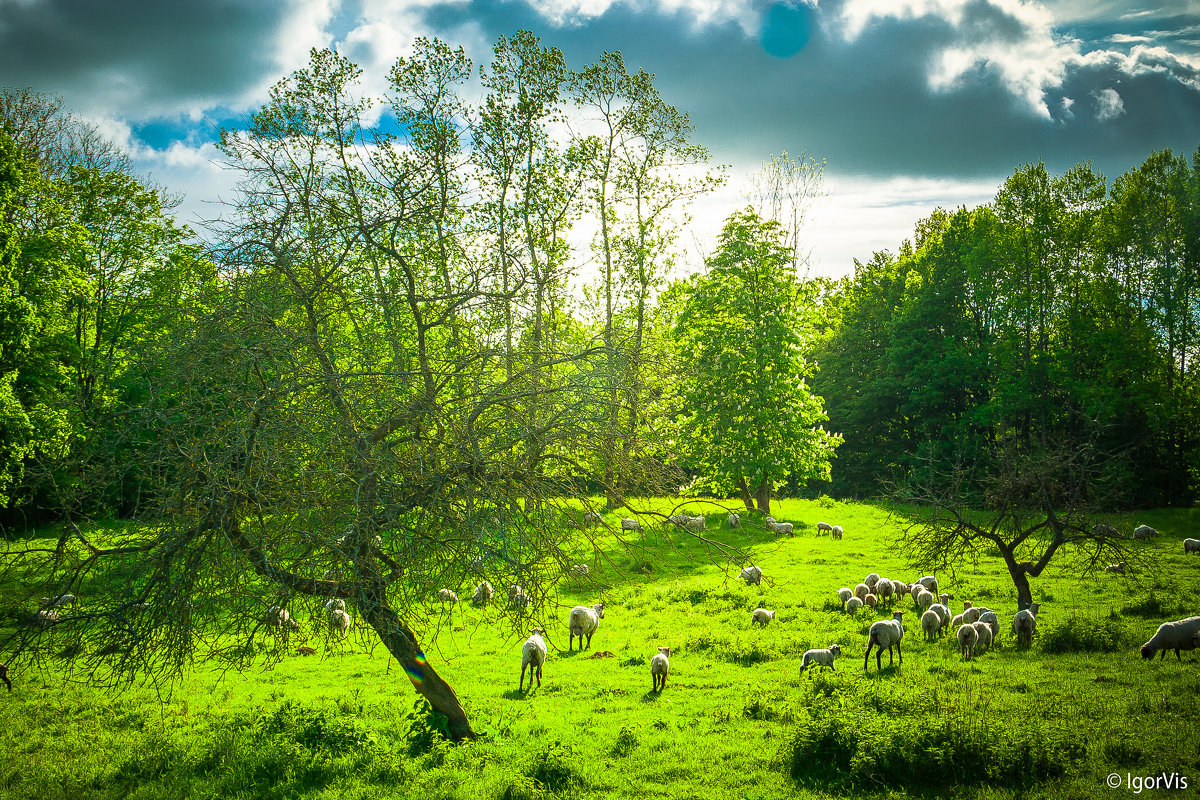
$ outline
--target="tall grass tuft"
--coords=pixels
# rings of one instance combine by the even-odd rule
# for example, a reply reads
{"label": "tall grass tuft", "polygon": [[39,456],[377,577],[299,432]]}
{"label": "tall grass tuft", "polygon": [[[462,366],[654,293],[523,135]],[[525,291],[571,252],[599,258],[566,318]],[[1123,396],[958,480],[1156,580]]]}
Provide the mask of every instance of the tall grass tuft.
{"label": "tall grass tuft", "polygon": [[1131,642],[1129,633],[1121,620],[1112,618],[1101,619],[1083,618],[1073,616],[1039,634],[1041,651],[1048,654],[1056,654],[1080,652],[1114,652],[1129,646]]}

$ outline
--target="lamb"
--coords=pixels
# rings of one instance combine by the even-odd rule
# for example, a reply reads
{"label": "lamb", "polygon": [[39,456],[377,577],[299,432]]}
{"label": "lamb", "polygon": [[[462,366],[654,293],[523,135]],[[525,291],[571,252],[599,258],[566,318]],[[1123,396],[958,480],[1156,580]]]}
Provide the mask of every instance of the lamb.
{"label": "lamb", "polygon": [[910,589],[909,585],[899,580],[893,580],[892,582],[894,594],[897,596],[897,600],[901,596],[909,593]]}
{"label": "lamb", "polygon": [[752,565],[741,570],[739,577],[747,582],[748,586],[750,584],[761,586],[762,572],[760,568]]}
{"label": "lamb", "polygon": [[903,625],[903,612],[895,611],[891,620],[877,621],[870,626],[868,637],[868,645],[864,658],[864,670],[868,669],[868,660],[872,646],[877,646],[877,670],[881,669],[881,662],[882,648],[887,645],[889,653],[889,664],[893,663],[892,651],[893,645],[902,665],[902,655],[900,643],[904,634]]}
{"label": "lamb", "polygon": [[956,634],[962,655],[964,659],[969,660],[977,643],[978,637],[978,630],[972,625],[963,625],[957,629]]}
{"label": "lamb", "polygon": [[917,609],[921,611],[926,611],[933,605],[934,595],[922,586],[920,590],[914,595]]}
{"label": "lamb", "polygon": [[1180,620],[1167,622],[1160,625],[1153,636],[1140,649],[1141,654],[1144,659],[1152,659],[1156,652],[1161,652],[1160,658],[1164,658],[1168,650],[1174,650],[1178,660],[1181,661],[1180,650],[1193,650],[1200,646],[1198,639],[1200,635],[1200,616],[1193,616]]}
{"label": "lamb", "polygon": [[800,673],[801,677],[806,669],[811,665],[824,668],[835,669],[834,663],[835,657],[840,656],[841,652],[839,644],[833,644],[829,648],[823,649],[811,649],[806,651],[803,656]]}
{"label": "lamb", "polygon": [[837,595],[840,602],[844,605],[850,598],[854,596],[854,591],[846,587],[842,587],[837,590]]}
{"label": "lamb", "polygon": [[976,653],[980,653],[990,649],[993,639],[993,633],[991,628],[987,623],[981,622],[976,622],[971,625],[975,628],[977,636]]}
{"label": "lamb", "polygon": [[794,537],[794,527],[793,523],[787,522],[777,523],[767,523],[766,528],[775,534],[787,534]]}
{"label": "lamb", "polygon": [[740,516],[735,513],[730,513],[727,520],[729,528],[733,529],[737,529],[741,528],[741,523]]}
{"label": "lamb", "polygon": [[579,564],[571,565],[569,572],[572,577],[587,577],[590,573],[590,568],[585,564]]}
{"label": "lamb", "polygon": [[532,688],[533,681],[536,673],[539,688],[541,684],[542,669],[547,657],[547,649],[543,638],[544,630],[536,627],[531,630],[531,634],[522,646],[522,665],[518,691],[522,691],[525,671],[528,666],[530,673],[530,688]]}
{"label": "lamb", "polygon": [[644,527],[640,521],[636,519],[627,517],[623,517],[621,521],[621,526],[622,530],[635,531],[644,532]]}
{"label": "lamb", "polygon": [[1154,528],[1143,524],[1136,528],[1133,533],[1133,539],[1138,540],[1149,539],[1160,535]]}
{"label": "lamb", "polygon": [[842,540],[843,536],[843,528],[838,525],[832,526],[831,535],[832,539],[837,540]]}
{"label": "lamb", "polygon": [[351,626],[351,619],[346,611],[336,609],[328,612],[329,629],[331,633],[341,636],[345,636]]}
{"label": "lamb", "polygon": [[588,637],[586,647],[590,648],[591,639],[597,628],[599,620],[604,618],[604,604],[601,602],[591,607],[577,606],[571,610],[569,618],[569,650],[572,649],[574,637],[579,636],[581,644],[581,650],[584,649],[584,636]]}
{"label": "lamb", "polygon": [[876,608],[878,604],[878,599],[876,595],[872,593],[869,593],[862,598],[864,605],[872,609]]}
{"label": "lamb", "polygon": [[757,623],[764,627],[772,620],[774,619],[776,612],[774,611],[761,608],[757,608],[752,613],[751,625]]}
{"label": "lamb", "polygon": [[816,526],[818,532],[824,531],[828,531],[832,533],[833,526],[828,523],[822,522],[818,522]]}
{"label": "lamb", "polygon": [[651,690],[660,692],[665,689],[666,680],[669,673],[669,658],[672,648],[663,646],[658,648],[658,653],[653,656],[650,663],[653,684]]}
{"label": "lamb", "polygon": [[855,586],[854,591],[855,596],[862,600],[866,595],[871,593],[870,588],[864,583],[860,583]]}
{"label": "lamb", "polygon": [[1105,573],[1119,574],[1124,575],[1127,563],[1126,561],[1108,565],[1104,569]]}
{"label": "lamb", "polygon": [[863,607],[863,601],[856,596],[848,599],[845,603],[845,610],[849,613],[853,614]]}
{"label": "lamb", "polygon": [[1018,611],[1013,620],[1013,632],[1017,639],[1018,646],[1030,647],[1032,638],[1036,628],[1036,617],[1040,604],[1034,602],[1029,608]]}
{"label": "lamb", "polygon": [[492,586],[488,581],[484,580],[478,584],[471,598],[471,603],[478,607],[484,607],[491,603],[494,597],[494,591]]}
{"label": "lamb", "polygon": [[928,641],[933,641],[937,639],[939,630],[942,626],[941,616],[931,609],[926,611],[921,615],[920,620],[925,639]]}
{"label": "lamb", "polygon": [[1190,538],[1185,538],[1183,542],[1185,555],[1191,553],[1196,553],[1200,554],[1200,539]]}

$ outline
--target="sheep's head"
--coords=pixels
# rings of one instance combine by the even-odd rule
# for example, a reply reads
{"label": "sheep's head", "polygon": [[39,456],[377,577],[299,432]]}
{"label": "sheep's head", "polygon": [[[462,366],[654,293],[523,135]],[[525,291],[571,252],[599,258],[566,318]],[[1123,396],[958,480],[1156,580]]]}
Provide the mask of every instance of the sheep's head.
{"label": "sheep's head", "polygon": [[535,627],[530,630],[531,635],[542,636],[544,635],[544,630],[539,627]]}
{"label": "sheep's head", "polygon": [[1155,648],[1151,647],[1148,643],[1140,648],[1140,653],[1144,659],[1152,659],[1156,652]]}
{"label": "sheep's head", "polygon": [[599,619],[604,619],[604,604],[605,603],[601,602],[592,607],[596,614]]}
{"label": "sheep's head", "polygon": [[669,647],[663,646],[658,648],[658,652],[668,658],[671,654],[671,648]]}
{"label": "sheep's head", "polygon": [[835,656],[840,656],[841,653],[841,649],[839,645],[835,643],[828,648],[831,653]]}

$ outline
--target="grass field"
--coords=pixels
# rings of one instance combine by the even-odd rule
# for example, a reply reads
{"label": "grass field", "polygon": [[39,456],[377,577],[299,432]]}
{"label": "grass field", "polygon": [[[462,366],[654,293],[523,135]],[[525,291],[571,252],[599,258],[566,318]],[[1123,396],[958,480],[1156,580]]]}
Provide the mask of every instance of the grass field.
{"label": "grass field", "polygon": [[[317,656],[288,655],[280,664],[249,673],[221,673],[202,663],[166,696],[152,686],[113,694],[65,682],[56,663],[13,671],[14,692],[0,692],[0,798],[246,798],[841,797],[1087,798],[1132,795],[1145,777],[1164,775],[1187,791],[1143,790],[1139,796],[1183,796],[1200,790],[1200,656],[1143,662],[1136,650],[1162,621],[1200,613],[1200,557],[1183,555],[1182,538],[1200,533],[1200,510],[1147,512],[1128,519],[1157,526],[1163,537],[1136,545],[1151,550],[1154,574],[1081,578],[1053,567],[1032,585],[1042,608],[1033,648],[1018,651],[1009,629],[1016,596],[998,557],[986,556],[941,580],[956,614],[966,598],[998,611],[1002,625],[999,648],[963,662],[952,636],[926,643],[910,598],[896,604],[907,613],[903,665],[862,668],[867,626],[889,612],[843,614],[834,592],[873,571],[910,582],[924,573],[906,566],[896,544],[901,522],[874,505],[783,500],[774,516],[797,524],[795,538],[770,536],[753,520],[740,533],[724,529],[724,514],[694,502],[691,509],[709,513],[710,536],[738,548],[765,573],[761,588],[737,580],[738,566],[675,534],[648,532],[645,555],[624,553],[605,537],[577,557],[593,568],[585,581],[563,578],[556,606],[538,612],[551,650],[540,689],[517,692],[522,636],[490,610],[454,607],[425,652],[460,696],[481,739],[456,746],[441,740],[403,673],[368,635],[335,646],[319,642]],[[569,607],[604,599],[607,610],[588,652],[565,652]],[[835,670],[797,675],[804,650],[838,642],[843,649]],[[660,644],[672,647],[670,678],[663,693],[652,693],[649,660]],[[767,628],[750,627],[751,610],[762,605],[778,613]],[[844,525],[843,541],[815,535],[818,519]],[[1113,772],[1123,786],[1106,787]]]}

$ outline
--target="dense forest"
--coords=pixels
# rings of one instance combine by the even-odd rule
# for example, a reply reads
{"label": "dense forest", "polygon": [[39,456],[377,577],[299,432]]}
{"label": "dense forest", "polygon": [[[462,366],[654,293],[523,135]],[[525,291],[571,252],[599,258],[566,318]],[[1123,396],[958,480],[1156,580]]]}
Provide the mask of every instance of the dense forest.
{"label": "dense forest", "polygon": [[[618,52],[573,71],[558,50],[523,31],[496,43],[491,63],[477,66],[442,41],[423,40],[390,71],[387,99],[360,96],[358,67],[330,51],[313,51],[309,66],[281,81],[243,129],[222,130],[219,149],[241,179],[241,193],[202,237],[173,221],[171,192],[135,175],[124,155],[50,96],[10,89],[0,97],[0,511],[6,529],[51,520],[168,513],[216,507],[317,509],[336,530],[414,509],[450,525],[496,507],[536,509],[549,497],[600,493],[614,509],[636,495],[704,492],[768,512],[772,492],[869,496],[964,475],[966,492],[1004,464],[1004,452],[1086,446],[1101,466],[1093,493],[1109,506],[1187,505],[1199,489],[1200,161],[1163,150],[1110,183],[1085,163],[1056,176],[1039,164],[1019,166],[985,207],[934,211],[896,251],[876,253],[841,281],[806,279],[799,236],[821,167],[810,158],[771,157],[698,273],[679,274],[690,201],[724,181],[685,114],[659,97],[651,74],[628,72]],[[465,96],[474,75],[485,93],[476,103]]]}

